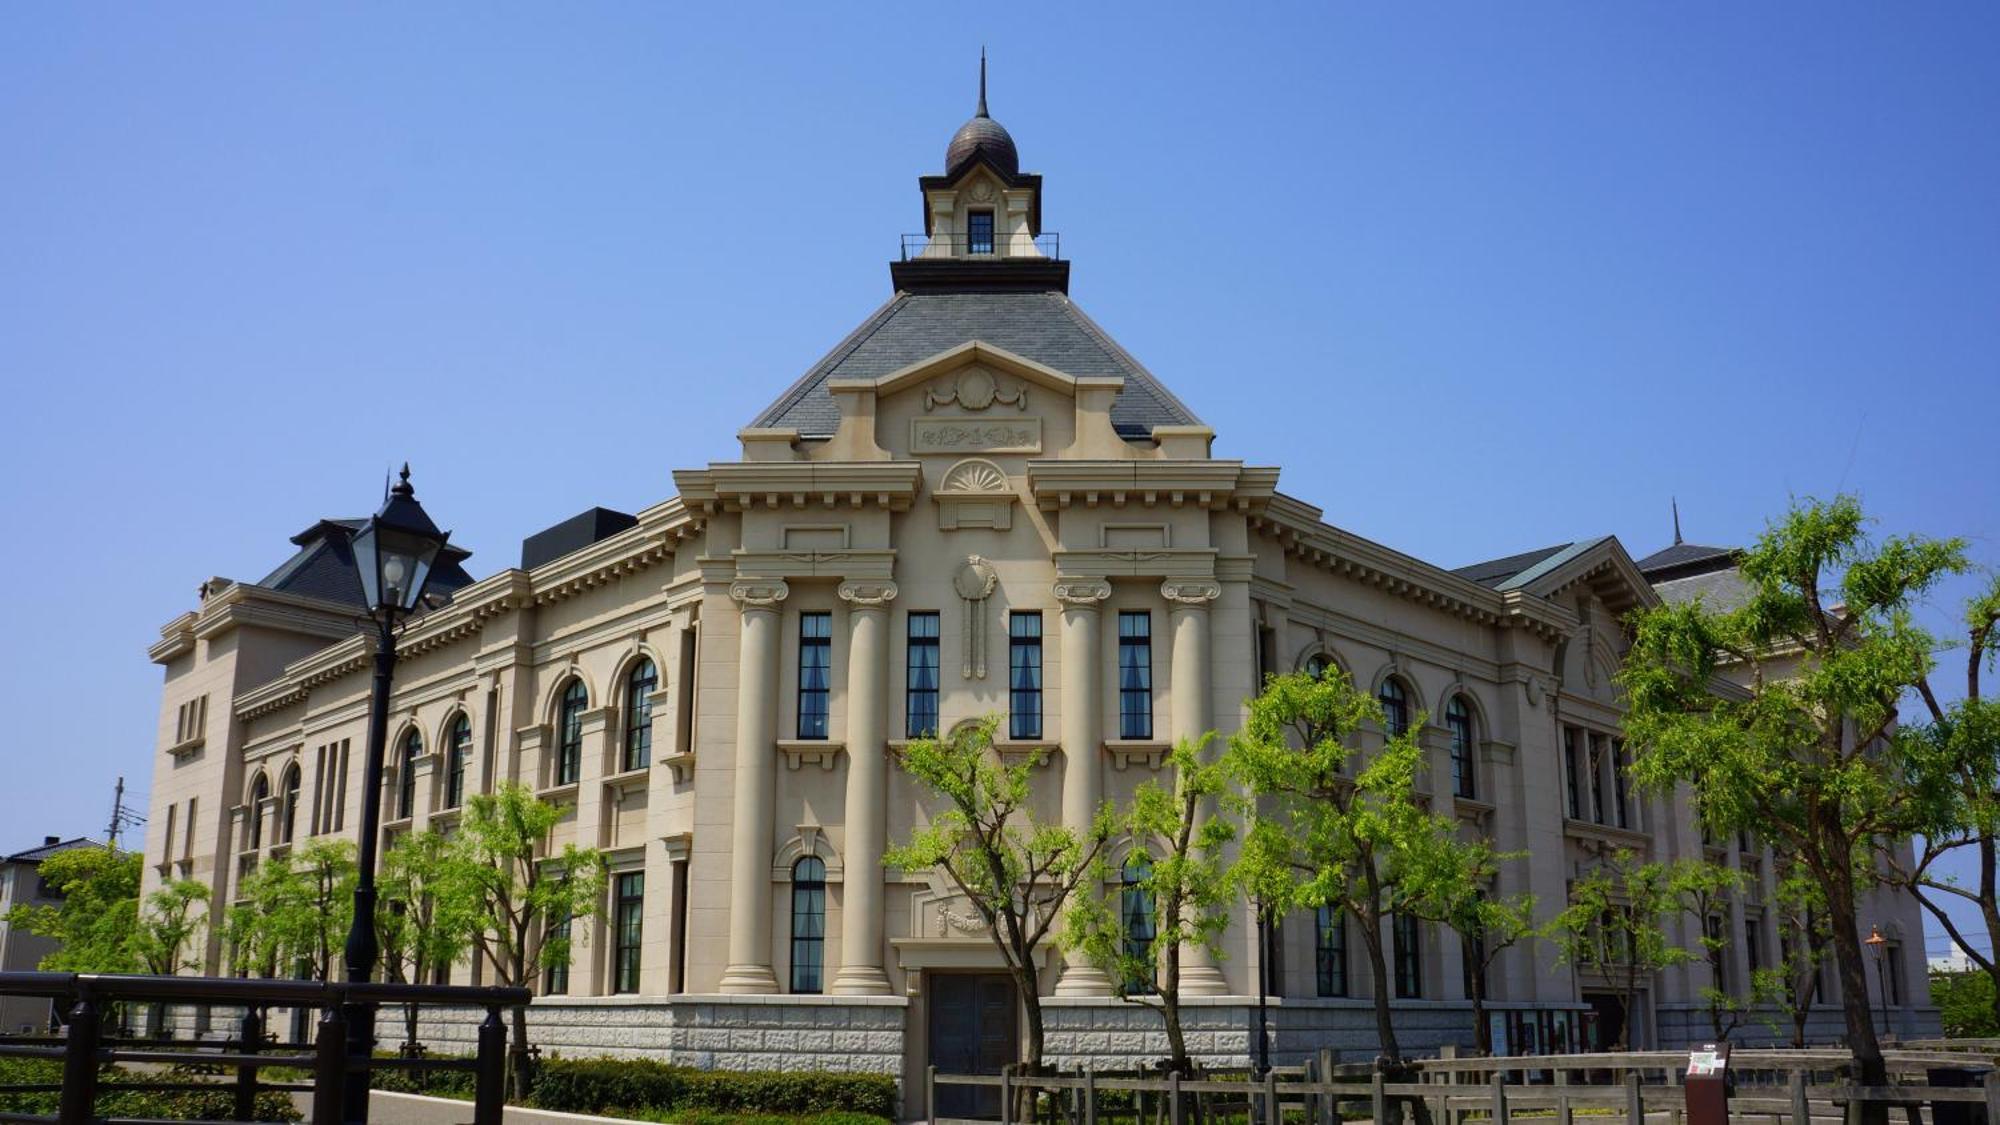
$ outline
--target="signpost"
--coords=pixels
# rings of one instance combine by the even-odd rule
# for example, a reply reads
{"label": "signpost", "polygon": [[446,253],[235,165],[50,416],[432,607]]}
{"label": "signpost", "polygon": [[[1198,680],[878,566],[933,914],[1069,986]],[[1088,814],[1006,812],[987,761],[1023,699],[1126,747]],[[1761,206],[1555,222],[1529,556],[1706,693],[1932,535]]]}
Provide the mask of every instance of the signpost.
{"label": "signpost", "polygon": [[1730,1043],[1705,1044],[1690,1050],[1685,1083],[1686,1125],[1729,1125],[1729,1092],[1728,1064]]}

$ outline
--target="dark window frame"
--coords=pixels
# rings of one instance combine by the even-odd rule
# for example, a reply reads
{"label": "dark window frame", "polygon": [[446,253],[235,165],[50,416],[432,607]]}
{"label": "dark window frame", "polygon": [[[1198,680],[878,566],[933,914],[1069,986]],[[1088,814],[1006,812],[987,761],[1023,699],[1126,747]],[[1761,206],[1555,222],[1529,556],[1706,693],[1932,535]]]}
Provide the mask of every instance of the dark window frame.
{"label": "dark window frame", "polygon": [[996,252],[997,240],[997,218],[994,209],[983,208],[969,210],[967,216],[967,252],[977,254],[992,254]]}
{"label": "dark window frame", "polygon": [[1343,908],[1323,905],[1315,910],[1315,971],[1317,995],[1321,997],[1346,997],[1349,993],[1347,933],[1347,914]]}
{"label": "dark window frame", "polygon": [[[544,966],[543,995],[563,995],[569,991],[572,953],[567,953],[561,964],[550,962]],[[558,940],[567,942],[571,936],[572,918],[566,916],[559,923],[551,921],[545,928],[543,947],[545,958],[549,944]]]}
{"label": "dark window frame", "polygon": [[1399,912],[1392,916],[1392,947],[1394,966],[1394,986],[1396,999],[1423,999],[1422,928],[1421,920],[1413,914]]}
{"label": "dark window frame", "polygon": [[792,908],[790,993],[803,995],[822,994],[825,990],[825,953],[827,898],[826,868],[823,859],[808,855],[795,860],[791,870],[791,904]]}
{"label": "dark window frame", "polygon": [[910,611],[906,621],[905,731],[908,738],[935,738],[939,734],[941,674],[941,615],[936,611]]}
{"label": "dark window frame", "polygon": [[1153,739],[1153,676],[1151,614],[1148,610],[1121,610],[1118,615],[1119,721],[1120,738],[1129,741],[1144,741]]}
{"label": "dark window frame", "polygon": [[416,796],[416,766],[423,753],[422,733],[413,727],[406,732],[399,761],[399,768],[396,814],[396,819],[408,819],[414,815]]}
{"label": "dark window frame", "polygon": [[1138,964],[1152,964],[1153,945],[1157,938],[1157,924],[1153,895],[1142,883],[1152,873],[1151,857],[1143,852],[1133,852],[1120,868],[1120,923],[1121,945],[1124,956],[1134,962],[1133,969],[1120,984],[1122,993],[1128,995],[1151,995],[1156,991],[1153,972],[1145,972],[1142,976]]}
{"label": "dark window frame", "polygon": [[1450,736],[1454,794],[1458,798],[1477,799],[1477,778],[1476,727],[1471,707],[1463,695],[1454,695],[1446,707],[1446,725]]}
{"label": "dark window frame", "polygon": [[652,710],[651,695],[658,689],[659,677],[657,667],[649,657],[641,657],[628,673],[626,680],[627,694],[624,721],[622,767],[627,772],[649,767],[652,741]]}
{"label": "dark window frame", "polygon": [[472,730],[469,718],[462,710],[456,716],[449,730],[446,766],[446,781],[443,807],[447,809],[459,808],[463,803],[465,794],[465,779],[471,752]]}
{"label": "dark window frame", "polygon": [[1399,677],[1389,676],[1384,679],[1378,689],[1377,699],[1382,711],[1382,726],[1389,738],[1399,737],[1408,732],[1412,719],[1412,713],[1409,700],[1410,693]]}
{"label": "dark window frame", "polygon": [[1042,614],[1038,611],[1014,611],[1009,617],[1009,737],[1016,740],[1036,740],[1043,737],[1044,666]]}
{"label": "dark window frame", "polygon": [[640,989],[641,959],[643,936],[644,892],[644,872],[624,872],[616,876],[615,891],[612,993],[617,994],[637,993]]}
{"label": "dark window frame", "polygon": [[827,611],[805,611],[800,614],[797,687],[798,697],[796,736],[799,740],[822,741],[830,738],[830,697],[832,670],[832,636],[831,613]]}
{"label": "dark window frame", "polygon": [[560,786],[580,781],[582,744],[582,716],[588,705],[588,691],[581,678],[572,676],[561,693],[558,714],[558,742],[554,784]]}

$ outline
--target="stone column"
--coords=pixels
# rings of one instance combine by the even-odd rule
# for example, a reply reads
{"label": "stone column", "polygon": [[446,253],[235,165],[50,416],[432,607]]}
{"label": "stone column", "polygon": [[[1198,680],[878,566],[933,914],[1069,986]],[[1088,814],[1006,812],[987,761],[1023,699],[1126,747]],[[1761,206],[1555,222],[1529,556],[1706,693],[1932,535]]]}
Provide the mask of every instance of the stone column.
{"label": "stone column", "polygon": [[[1214,728],[1211,703],[1210,605],[1222,594],[1220,584],[1212,579],[1169,578],[1161,586],[1161,594],[1170,604],[1171,650],[1171,738],[1192,743]],[[1228,991],[1226,982],[1210,951],[1199,944],[1186,944],[1181,952],[1181,987],[1188,995],[1222,995]],[[1208,800],[1200,811],[1203,816],[1213,813],[1213,802]]]}
{"label": "stone column", "polygon": [[776,993],[779,987],[770,963],[772,889],[770,871],[773,844],[780,605],[790,591],[782,579],[735,581],[729,590],[740,611],[738,708],[734,771],[728,959],[719,987],[722,993]]}
{"label": "stone column", "polygon": [[887,823],[887,711],[888,603],[895,598],[898,589],[892,581],[850,581],[841,583],[838,595],[849,604],[850,643],[848,652],[847,731],[847,773],[844,820],[845,851],[842,914],[843,935],[841,966],[832,983],[832,993],[888,995],[891,988],[883,966],[884,884],[882,865]]}
{"label": "stone column", "polygon": [[[1110,582],[1102,578],[1058,578],[1053,593],[1062,606],[1062,682],[1061,731],[1064,765],[1062,804],[1064,826],[1078,832],[1087,831],[1102,800],[1101,769],[1103,730],[1100,606],[1111,594]],[[1057,995],[1108,996],[1111,992],[1109,977],[1077,955],[1071,955],[1055,989]]]}

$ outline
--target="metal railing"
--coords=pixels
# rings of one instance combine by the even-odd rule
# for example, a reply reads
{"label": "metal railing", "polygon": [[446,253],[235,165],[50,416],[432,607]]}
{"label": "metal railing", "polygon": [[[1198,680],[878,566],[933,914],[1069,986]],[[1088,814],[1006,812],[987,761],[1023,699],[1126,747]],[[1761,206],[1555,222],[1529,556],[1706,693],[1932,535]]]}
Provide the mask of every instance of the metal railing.
{"label": "metal railing", "polygon": [[[939,232],[929,235],[914,233],[901,235],[901,260],[1061,260],[1060,234],[1053,232],[1044,232],[1028,240],[1000,233],[974,235],[961,232]],[[1023,243],[1032,243],[1033,253],[1028,252]]]}
{"label": "metal railing", "polygon": [[[475,1074],[474,1124],[501,1125],[505,1094],[507,1032],[500,1010],[526,1004],[531,996],[527,989],[252,979],[0,972],[0,996],[47,997],[67,1013],[63,1036],[0,1038],[0,1056],[61,1061],[62,1082],[0,1085],[0,1099],[10,1094],[58,1093],[58,1113],[52,1116],[0,1110],[0,1123],[124,1125],[146,1119],[97,1117],[94,1112],[99,1094],[120,1091],[230,1091],[233,1121],[254,1121],[259,1091],[311,1092],[310,1121],[331,1123],[363,1119],[346,1101],[349,1075],[380,1070],[469,1071]],[[409,1004],[484,1010],[474,1058],[352,1057],[348,1054],[346,1005]],[[123,1037],[106,1033],[106,1010],[124,1003],[244,1009],[234,1035],[226,1040]],[[128,1080],[104,1081],[103,1066],[118,1063],[234,1068],[233,1084],[189,1079],[170,1081]],[[312,1042],[269,1042],[264,1029],[264,1010],[272,1007],[317,1009],[320,1013]],[[311,1082],[260,1081],[258,1071],[277,1067],[309,1070]]]}

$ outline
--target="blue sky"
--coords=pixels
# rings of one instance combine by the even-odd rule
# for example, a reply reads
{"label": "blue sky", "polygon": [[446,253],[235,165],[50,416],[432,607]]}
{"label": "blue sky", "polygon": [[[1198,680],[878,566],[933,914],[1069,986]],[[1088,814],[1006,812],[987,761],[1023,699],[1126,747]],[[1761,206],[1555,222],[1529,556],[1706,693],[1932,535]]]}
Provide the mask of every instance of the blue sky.
{"label": "blue sky", "polygon": [[143,650],[209,574],[258,579],[315,518],[370,510],[387,465],[409,458],[421,496],[483,575],[516,561],[522,537],[594,503],[632,511],[671,494],[670,470],[732,455],[733,432],[884,298],[898,233],[922,228],[917,187],[972,106],[979,45],[992,52],[992,108],[1046,184],[1045,220],[1074,262],[1073,296],[1218,430],[1218,453],[1285,467],[1283,486],[1345,528],[1446,566],[1610,532],[1640,556],[1667,540],[1672,495],[1693,542],[1742,543],[1793,496],[1858,490],[1885,530],[1967,535],[1981,561],[2000,564],[2000,9],[1981,4],[1574,4],[1440,6],[910,5],[256,5],[15,7],[0,18],[0,369],[11,409],[0,461],[16,639],[0,656],[9,738],[0,761],[0,850],[103,828],[115,775],[149,786],[160,677]]}

